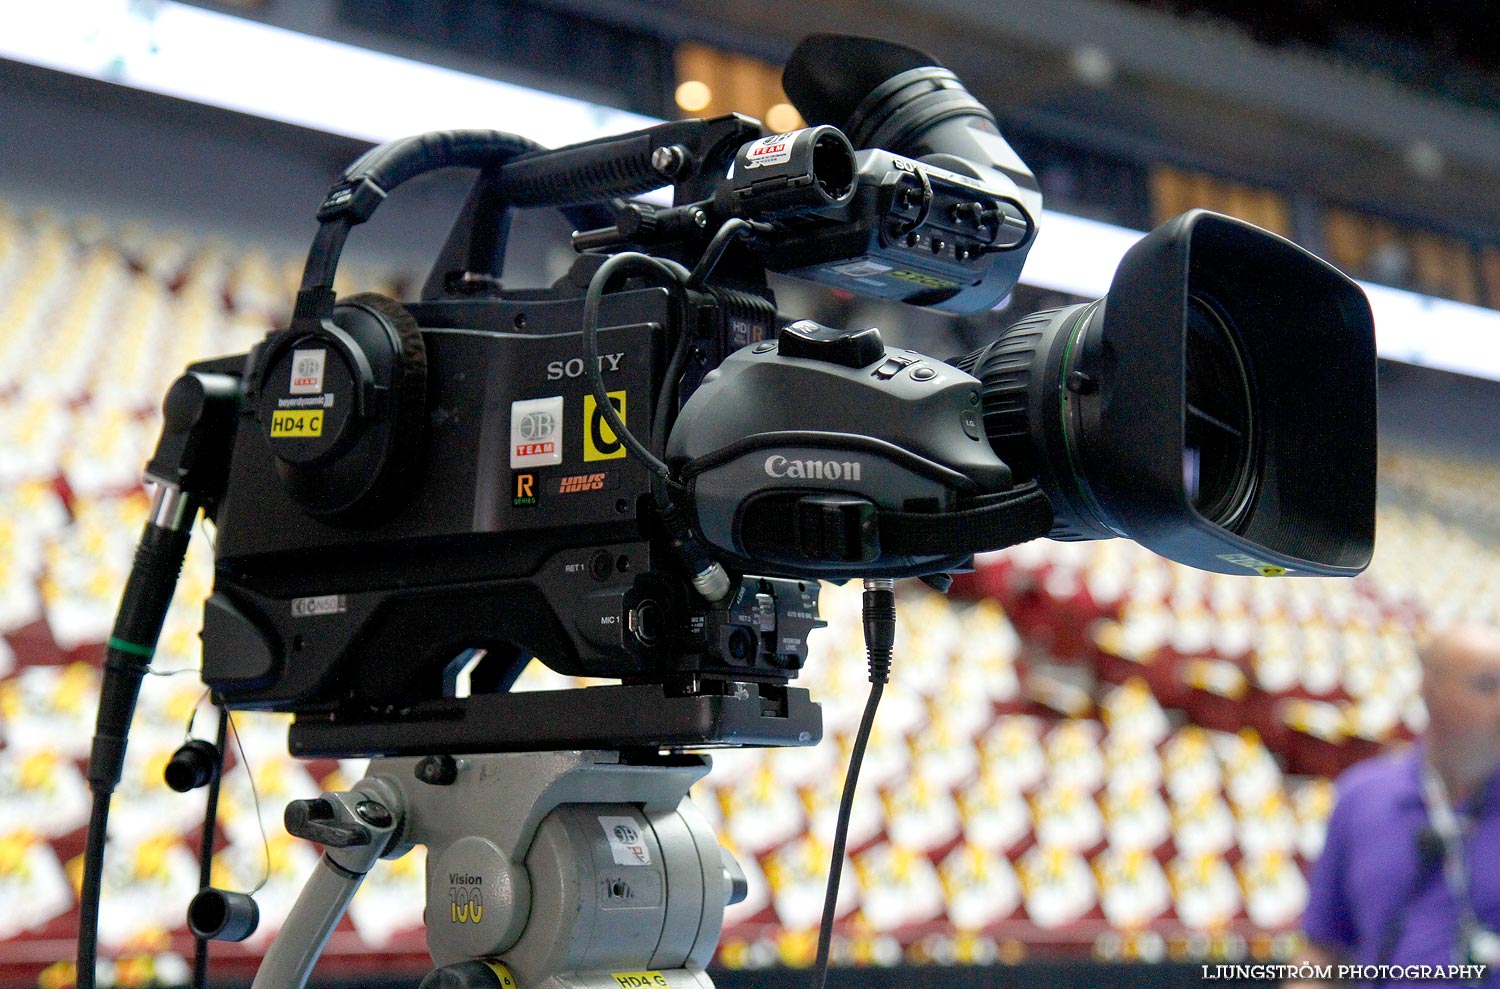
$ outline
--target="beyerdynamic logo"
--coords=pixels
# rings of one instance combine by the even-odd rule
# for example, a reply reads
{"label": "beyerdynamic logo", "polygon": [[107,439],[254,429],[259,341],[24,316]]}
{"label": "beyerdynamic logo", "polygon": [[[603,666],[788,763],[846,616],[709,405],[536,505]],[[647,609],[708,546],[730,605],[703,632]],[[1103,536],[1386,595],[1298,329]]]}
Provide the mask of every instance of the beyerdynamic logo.
{"label": "beyerdynamic logo", "polygon": [[774,478],[781,478],[860,481],[862,465],[859,461],[811,460],[793,460],[780,455],[772,455],[764,462],[764,470],[767,475]]}

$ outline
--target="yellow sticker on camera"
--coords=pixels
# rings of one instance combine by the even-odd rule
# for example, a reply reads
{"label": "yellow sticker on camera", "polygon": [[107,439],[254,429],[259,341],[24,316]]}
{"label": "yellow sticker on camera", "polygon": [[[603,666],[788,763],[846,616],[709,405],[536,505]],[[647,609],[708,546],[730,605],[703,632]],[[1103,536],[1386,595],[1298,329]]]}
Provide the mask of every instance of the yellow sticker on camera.
{"label": "yellow sticker on camera", "polygon": [[[626,457],[627,450],[608,423],[593,394],[584,394],[584,461],[593,461]],[[628,425],[626,391],[608,392],[609,400],[619,415],[621,422]]]}
{"label": "yellow sticker on camera", "polygon": [[273,413],[270,434],[272,438],[316,438],[322,435],[324,413],[321,409],[316,411],[278,411]]}

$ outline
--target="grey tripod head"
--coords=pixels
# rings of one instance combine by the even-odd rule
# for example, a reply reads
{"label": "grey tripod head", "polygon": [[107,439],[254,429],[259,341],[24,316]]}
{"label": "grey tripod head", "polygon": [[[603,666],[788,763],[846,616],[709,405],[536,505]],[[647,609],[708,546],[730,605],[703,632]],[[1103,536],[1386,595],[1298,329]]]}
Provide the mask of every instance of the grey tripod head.
{"label": "grey tripod head", "polygon": [[712,765],[704,755],[671,755],[629,762],[620,752],[591,750],[375,759],[365,777],[351,789],[288,806],[287,830],[324,845],[324,854],[264,959],[253,989],[301,989],[366,873],[382,858],[398,858],[418,844],[428,847],[426,923],[428,945],[435,968],[421,983],[422,989],[713,989],[704,969],[718,944],[725,906],[745,897],[745,877],[686,794]]}

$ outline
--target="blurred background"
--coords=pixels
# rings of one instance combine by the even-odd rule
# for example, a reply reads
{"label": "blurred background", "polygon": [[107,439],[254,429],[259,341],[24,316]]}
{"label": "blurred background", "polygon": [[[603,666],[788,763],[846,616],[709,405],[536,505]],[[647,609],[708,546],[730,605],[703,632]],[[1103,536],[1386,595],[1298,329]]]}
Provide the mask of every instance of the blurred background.
{"label": "blurred background", "polygon": [[[512,131],[555,146],[681,116],[745,112],[781,132],[801,125],[780,87],[780,64],[801,36],[823,30],[887,37],[933,52],[996,114],[1005,135],[1041,181],[1048,211],[1022,283],[999,311],[961,320],[776,281],[782,313],[882,328],[888,340],[938,355],[963,353],[1027,311],[1104,294],[1120,254],[1140,233],[1192,206],[1233,214],[1293,239],[1364,282],[1375,309],[1381,356],[1379,534],[1374,565],[1356,580],[1261,581],[1193,572],[1125,542],[1031,543],[989,557],[947,597],[907,590],[896,664],[855,805],[833,984],[879,986],[1186,984],[1208,963],[1290,959],[1339,771],[1425,727],[1413,642],[1430,626],[1500,616],[1500,106],[1495,13],[1485,2],[1247,5],[1218,0],[762,0],[241,0],[232,4],[107,0],[13,0],[0,6],[0,986],[69,987],[87,803],[82,767],[93,725],[100,658],[147,503],[138,478],[157,436],[160,396],[189,360],[243,351],[285,319],[328,182],[369,144],[418,131],[468,125]],[[750,874],[750,899],[731,910],[713,974],[721,986],[797,986],[813,956],[839,778],[865,693],[857,593],[831,587],[803,683],[825,707],[826,741],[815,750],[724,752],[694,796]],[[195,708],[202,736],[214,720],[194,673],[212,553],[196,539],[155,667],[144,689],[125,780],[115,802],[101,936],[115,986],[182,985],[192,953],[182,914],[196,886],[201,797],[167,791],[160,772]],[[290,760],[281,719],[243,715],[225,786],[215,871],[219,885],[248,890],[270,868],[255,939],[214,949],[217,984],[246,984],[317,854],[281,829],[283,804],[358,780],[362,765]],[[425,970],[420,852],[373,873],[324,955],[320,985],[412,986]],[[413,181],[353,237],[338,290],[417,291],[471,179],[452,171]],[[546,285],[571,256],[562,219],[542,212],[516,224],[506,287]],[[536,666],[522,686],[555,687],[561,679]]]}

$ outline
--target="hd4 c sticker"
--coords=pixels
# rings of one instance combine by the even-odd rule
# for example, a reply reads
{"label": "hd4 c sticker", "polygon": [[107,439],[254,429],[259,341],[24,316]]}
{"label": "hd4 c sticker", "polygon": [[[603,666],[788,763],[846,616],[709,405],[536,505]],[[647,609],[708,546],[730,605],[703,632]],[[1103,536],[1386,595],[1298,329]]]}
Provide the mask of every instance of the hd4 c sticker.
{"label": "hd4 c sticker", "polygon": [[[627,454],[623,443],[610,427],[592,394],[585,394],[584,399],[584,461],[592,461],[621,458]],[[608,392],[609,398],[623,423],[628,424],[626,401],[627,396],[625,391]]]}
{"label": "hd4 c sticker", "polygon": [[324,413],[321,409],[317,411],[278,411],[273,414],[270,434],[272,438],[318,438],[322,436]]}

